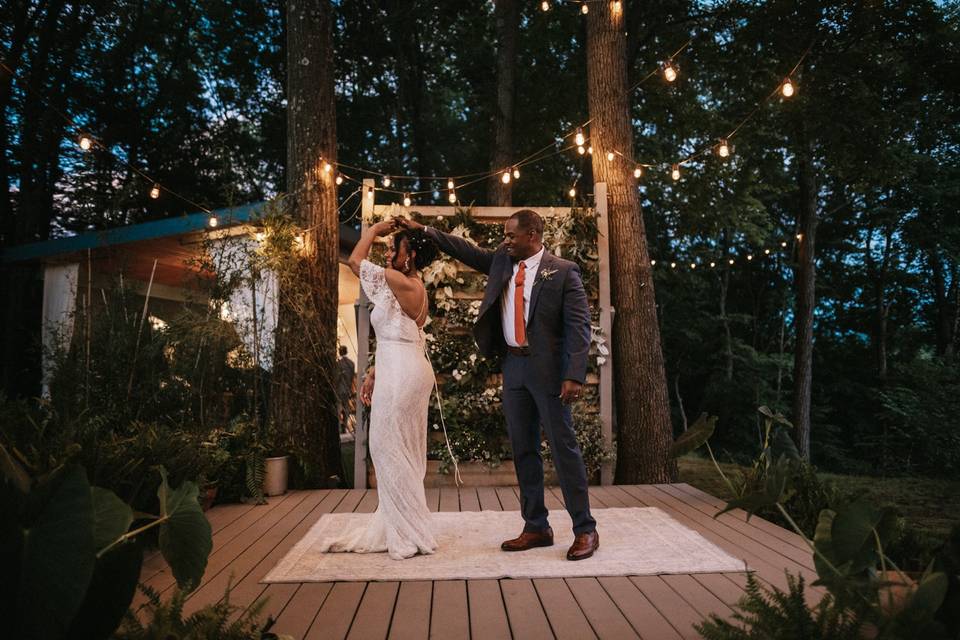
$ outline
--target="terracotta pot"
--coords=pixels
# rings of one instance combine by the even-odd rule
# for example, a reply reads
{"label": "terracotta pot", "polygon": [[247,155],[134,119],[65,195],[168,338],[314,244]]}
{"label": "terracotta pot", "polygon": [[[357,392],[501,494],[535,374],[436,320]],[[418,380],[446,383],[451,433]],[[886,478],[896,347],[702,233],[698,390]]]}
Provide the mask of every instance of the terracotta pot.
{"label": "terracotta pot", "polygon": [[288,465],[289,456],[265,458],[265,470],[263,486],[263,491],[266,496],[276,496],[284,494],[287,491],[289,466]]}

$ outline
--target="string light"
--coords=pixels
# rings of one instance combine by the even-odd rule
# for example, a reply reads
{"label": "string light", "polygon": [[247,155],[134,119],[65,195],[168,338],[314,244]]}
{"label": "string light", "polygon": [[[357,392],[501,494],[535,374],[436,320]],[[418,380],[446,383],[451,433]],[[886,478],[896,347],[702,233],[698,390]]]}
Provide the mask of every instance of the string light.
{"label": "string light", "polygon": [[729,145],[726,139],[722,139],[718,147],[718,155],[722,158],[726,158],[730,156],[731,150]]}
{"label": "string light", "polygon": [[667,61],[663,63],[662,71],[666,81],[671,83],[675,81],[677,77],[677,69],[673,66],[672,61]]}
{"label": "string light", "polygon": [[578,152],[581,156],[582,155],[586,153],[586,149],[583,145],[579,145],[578,148]]}
{"label": "string light", "polygon": [[571,198],[575,198],[577,193],[575,187],[571,187],[568,193],[569,197]]}
{"label": "string light", "polygon": [[382,180],[382,185],[385,187],[389,187],[391,184],[391,178],[388,176],[384,176]]}
{"label": "string light", "polygon": [[160,185],[156,182],[151,189],[149,193],[150,198],[154,199],[158,199],[160,195]]}
{"label": "string light", "polygon": [[748,261],[752,261],[753,257],[752,254],[748,254],[746,257],[746,258]]}
{"label": "string light", "polygon": [[671,268],[675,269],[676,267],[676,262],[671,262]]}
{"label": "string light", "polygon": [[587,147],[587,153],[591,155],[593,154],[593,149],[592,145]]}
{"label": "string light", "polygon": [[84,135],[82,135],[79,140],[79,145],[82,150],[87,151],[91,149],[93,143],[91,137]]}
{"label": "string light", "polygon": [[453,180],[452,179],[448,179],[447,183],[447,187],[450,191],[451,190],[455,188],[455,184]]}
{"label": "string light", "polygon": [[690,263],[690,267],[692,270],[696,268],[696,263]]}
{"label": "string light", "polygon": [[516,167],[514,167],[512,172],[514,180],[515,179],[519,179],[520,175],[520,170]]}
{"label": "string light", "polygon": [[403,197],[403,205],[406,207],[410,207],[412,203],[411,196],[407,193],[405,193]]}
{"label": "string light", "polygon": [[656,260],[654,259],[653,258],[650,262],[651,266],[655,266],[656,264]]}
{"label": "string light", "polygon": [[578,127],[575,136],[575,143],[579,146],[583,146],[585,141],[584,135],[582,129],[583,128]]}
{"label": "string light", "polygon": [[329,162],[325,162],[323,166],[323,169],[325,173],[329,173],[331,172],[333,167],[332,166]]}
{"label": "string light", "polygon": [[457,201],[457,197],[455,192],[454,189],[450,189],[448,197],[448,200],[451,204],[455,204]]}
{"label": "string light", "polygon": [[735,260],[731,258],[729,261],[728,261],[730,265],[734,265],[735,261]]}
{"label": "string light", "polygon": [[636,179],[639,179],[642,175],[642,167],[638,165],[635,169],[634,168],[633,174]]}
{"label": "string light", "polygon": [[770,253],[770,249],[764,249],[764,253],[765,255],[769,255]]}
{"label": "string light", "polygon": [[786,78],[781,86],[781,92],[783,96],[787,98],[792,97],[795,93],[795,88],[790,78]]}
{"label": "string light", "polygon": [[680,170],[678,164],[673,164],[671,171],[671,176],[674,181],[680,180]]}
{"label": "string light", "polygon": [[543,0],[541,3],[541,7],[542,11],[547,12],[550,8],[550,4],[547,0]]}
{"label": "string light", "polygon": [[219,223],[219,222],[216,216],[211,216],[208,221],[208,225],[213,228],[217,227]]}
{"label": "string light", "polygon": [[788,242],[784,241],[780,243],[782,248],[786,248],[787,247],[787,243]]}
{"label": "string light", "polygon": [[336,186],[337,185],[342,185],[342,184],[344,180],[343,176],[340,174],[338,174],[335,179]]}
{"label": "string light", "polygon": [[501,176],[501,182],[504,184],[509,184],[511,180],[511,174],[509,170],[509,169],[503,172]]}
{"label": "string light", "polygon": [[608,162],[612,162],[613,161],[615,156],[614,152],[610,151],[607,154],[607,158]]}
{"label": "string light", "polygon": [[804,234],[799,233],[797,235],[796,233],[796,238],[798,241],[802,240],[802,235]]}
{"label": "string light", "polygon": [[713,268],[715,268],[716,263],[713,261],[710,262],[710,267]]}
{"label": "string light", "polygon": [[622,9],[622,5],[621,0],[614,0],[611,4],[611,9],[614,14],[619,14]]}
{"label": "string light", "polygon": [[581,12],[584,16],[585,15],[589,13],[589,8],[586,2],[584,2],[581,6]]}

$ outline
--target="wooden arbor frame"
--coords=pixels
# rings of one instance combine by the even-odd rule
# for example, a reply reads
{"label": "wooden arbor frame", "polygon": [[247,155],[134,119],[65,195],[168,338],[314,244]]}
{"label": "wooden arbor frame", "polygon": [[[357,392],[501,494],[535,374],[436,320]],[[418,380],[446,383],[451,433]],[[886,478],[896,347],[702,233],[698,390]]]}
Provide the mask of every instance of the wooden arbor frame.
{"label": "wooden arbor frame", "polygon": [[[601,328],[608,340],[612,334],[612,319],[614,310],[611,305],[610,290],[608,218],[605,183],[596,183],[594,187],[595,209],[598,215],[598,238],[599,278],[598,304],[600,309],[599,321]],[[599,387],[601,425],[604,442],[607,447],[612,447],[613,425],[613,356],[611,351],[604,364],[600,366]],[[367,430],[362,403],[357,402],[355,442],[354,488],[367,488]],[[369,355],[369,316],[368,301],[361,288],[360,297],[357,303],[358,384],[362,384]],[[503,221],[520,208],[532,209],[545,218],[553,217],[555,207],[472,207],[471,212],[476,219],[485,222]],[[393,205],[377,205],[365,195],[374,187],[373,179],[364,179],[362,190],[362,226],[364,230],[374,215],[387,213]],[[418,206],[417,211],[426,217],[451,216],[456,212],[456,206]],[[601,467],[601,484],[608,485],[613,483],[613,465],[608,462]]]}

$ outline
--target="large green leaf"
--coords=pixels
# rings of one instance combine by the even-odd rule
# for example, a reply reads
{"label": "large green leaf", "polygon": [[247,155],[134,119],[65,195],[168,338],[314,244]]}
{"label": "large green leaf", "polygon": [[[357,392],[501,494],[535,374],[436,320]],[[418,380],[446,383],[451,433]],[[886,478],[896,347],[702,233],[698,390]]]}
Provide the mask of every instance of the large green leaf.
{"label": "large green leaf", "polygon": [[784,427],[779,425],[773,429],[770,444],[770,451],[774,458],[785,457],[791,461],[800,461],[801,457],[792,439],[788,430]]}
{"label": "large green leaf", "polygon": [[159,543],[162,554],[170,566],[180,588],[186,590],[191,590],[198,586],[205,570],[209,554],[212,548],[212,535],[211,528],[203,513],[198,500],[198,488],[196,483],[185,481],[175,491],[169,488],[165,471],[161,470],[162,480],[158,493],[160,500],[162,515],[166,519],[160,526]]}
{"label": "large green leaf", "polygon": [[21,618],[23,637],[46,639],[63,638],[71,621],[83,602],[94,569],[95,557],[93,529],[93,508],[90,488],[84,470],[78,465],[70,465],[46,480],[50,485],[41,492],[43,499],[30,510],[37,516],[32,521],[23,523],[23,541],[20,561],[21,567],[18,603],[18,612]]}
{"label": "large green leaf", "polygon": [[128,531],[133,519],[133,512],[130,506],[125,503],[111,491],[98,487],[91,487],[91,494],[94,512],[94,541],[96,550],[101,550],[116,540],[122,535]]}
{"label": "large green leaf", "polygon": [[67,637],[89,640],[107,639],[115,631],[133,599],[139,577],[143,559],[143,550],[139,541],[133,540],[117,545],[98,558],[92,579],[87,592],[87,596],[73,621]]}
{"label": "large green leaf", "polygon": [[948,575],[942,572],[926,572],[907,604],[907,609],[910,615],[916,619],[923,619],[932,617],[946,597],[949,584]]}
{"label": "large green leaf", "polygon": [[705,413],[701,413],[698,419],[683,433],[675,440],[671,447],[669,454],[671,458],[676,458],[686,454],[695,450],[707,442],[714,432],[717,419],[717,416],[709,416]]}
{"label": "large green leaf", "polygon": [[848,572],[857,573],[880,562],[877,546],[877,537],[882,531],[881,545],[895,528],[897,513],[889,508],[880,509],[863,500],[848,505],[836,514],[831,528],[832,550],[837,561],[843,564],[849,563]]}

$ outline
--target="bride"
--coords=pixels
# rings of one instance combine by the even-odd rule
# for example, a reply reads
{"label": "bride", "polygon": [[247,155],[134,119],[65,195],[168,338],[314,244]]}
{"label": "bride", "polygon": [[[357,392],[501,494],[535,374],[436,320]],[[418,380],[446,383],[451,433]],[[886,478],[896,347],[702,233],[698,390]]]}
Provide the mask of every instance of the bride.
{"label": "bride", "polygon": [[396,233],[388,244],[386,269],[366,260],[375,238],[388,235],[398,228],[392,220],[370,226],[362,235],[349,259],[349,267],[358,277],[365,293],[375,306],[369,318],[377,336],[376,367],[368,372],[361,389],[361,401],[370,406],[369,451],[377,472],[379,505],[371,520],[352,530],[343,531],[321,542],[320,551],[369,553],[387,551],[391,558],[398,560],[420,554],[433,554],[437,546],[429,525],[430,519],[423,484],[426,467],[427,414],[430,396],[434,383],[434,373],[425,353],[423,327],[427,320],[428,304],[426,290],[417,272],[433,261],[438,249],[423,232],[407,230]]}

